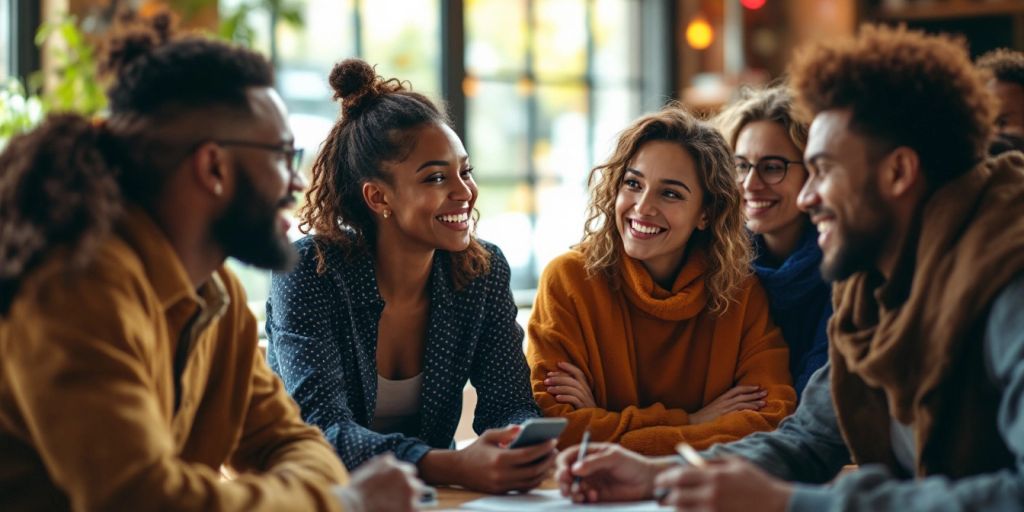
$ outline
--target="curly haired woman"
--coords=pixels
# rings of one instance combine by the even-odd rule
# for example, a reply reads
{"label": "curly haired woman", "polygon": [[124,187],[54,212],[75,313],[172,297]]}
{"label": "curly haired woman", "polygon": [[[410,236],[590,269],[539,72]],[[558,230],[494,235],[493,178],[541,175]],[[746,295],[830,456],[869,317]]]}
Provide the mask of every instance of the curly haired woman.
{"label": "curly haired woman", "polygon": [[568,417],[570,426],[560,440],[565,447],[575,443],[588,428],[594,441],[614,441],[643,454],[667,454],[682,440],[701,448],[773,428],[794,409],[795,397],[788,370],[788,351],[778,329],[771,323],[765,291],[750,273],[750,243],[744,230],[731,153],[719,132],[676,107],[669,108],[640,118],[622,133],[611,160],[595,168],[591,175],[592,193],[584,236],[578,247],[554,260],[543,273],[529,327],[529,353],[534,395],[545,415]]}
{"label": "curly haired woman", "polygon": [[[458,485],[487,492],[526,490],[539,485],[554,462],[554,443],[509,450],[503,447],[517,434],[515,424],[539,415],[529,389],[528,370],[522,350],[523,332],[515,320],[517,310],[511,295],[509,265],[498,248],[474,237],[472,216],[478,193],[468,155],[444,115],[428,98],[406,89],[400,81],[381,79],[366,62],[351,58],[336,65],[329,78],[343,111],[314,163],[312,184],[300,213],[304,232],[315,232],[296,243],[301,259],[291,274],[274,273],[267,309],[268,362],[280,374],[308,422],[321,428],[349,468],[358,466],[374,455],[387,452],[418,466],[421,477],[429,483]],[[480,393],[473,427],[482,436],[463,451],[451,450],[467,379]]]}

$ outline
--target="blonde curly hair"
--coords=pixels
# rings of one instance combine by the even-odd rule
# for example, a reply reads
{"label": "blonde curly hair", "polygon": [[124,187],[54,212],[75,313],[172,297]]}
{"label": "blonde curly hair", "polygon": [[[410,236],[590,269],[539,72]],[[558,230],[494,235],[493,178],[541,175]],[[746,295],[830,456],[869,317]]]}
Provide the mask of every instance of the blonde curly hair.
{"label": "blonde curly hair", "polygon": [[613,288],[621,286],[620,263],[623,243],[615,223],[615,202],[627,167],[642,146],[650,141],[666,141],[678,144],[692,156],[701,185],[704,207],[708,222],[706,229],[694,232],[688,243],[688,248],[701,246],[707,251],[708,265],[705,281],[708,292],[708,310],[715,314],[722,314],[735,301],[743,282],[750,274],[751,251],[740,208],[740,197],[733,175],[733,159],[726,142],[720,133],[710,125],[697,119],[677,105],[671,105],[656,113],[645,115],[621,132],[614,152],[608,161],[592,169],[588,182],[591,191],[583,237],[577,248],[583,253],[588,276],[605,276]]}

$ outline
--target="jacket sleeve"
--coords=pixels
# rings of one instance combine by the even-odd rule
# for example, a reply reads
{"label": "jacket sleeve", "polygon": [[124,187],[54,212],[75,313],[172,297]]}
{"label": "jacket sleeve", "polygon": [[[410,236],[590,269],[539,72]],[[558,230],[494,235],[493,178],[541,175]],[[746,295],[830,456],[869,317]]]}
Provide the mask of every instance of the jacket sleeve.
{"label": "jacket sleeve", "polygon": [[732,443],[715,445],[702,455],[709,458],[730,454],[745,458],[775,476],[784,480],[814,483],[823,483],[831,480],[846,465],[851,463],[850,455],[840,432],[833,407],[828,363],[812,375],[802,400],[793,415],[782,421],[778,429],[770,432],[758,432]]}
{"label": "jacket sleeve", "polygon": [[755,282],[750,288],[744,307],[742,337],[734,375],[734,385],[758,385],[768,391],[764,407],[757,411],[747,410],[727,413],[709,422],[679,426],[664,426],[637,430],[623,436],[621,443],[624,447],[646,454],[672,454],[676,444],[684,441],[701,450],[714,444],[734,441],[755,432],[775,429],[781,420],[793,412],[796,402],[795,392],[791,384],[788,359],[788,348],[782,338],[780,331],[770,320],[767,298],[759,283]]}
{"label": "jacket sleeve", "polygon": [[565,281],[570,279],[556,261],[543,272],[529,324],[528,362],[531,368],[531,378],[534,396],[544,415],[550,417],[566,417],[570,422],[560,438],[559,447],[564,448],[580,442],[584,431],[589,429],[593,441],[619,442],[628,432],[659,425],[683,425],[688,423],[688,415],[682,409],[669,409],[659,403],[646,407],[629,406],[617,413],[600,407],[575,410],[571,405],[558,402],[546,390],[544,380],[548,371],[556,371],[558,362],[566,361],[580,368],[584,373],[593,391],[594,381],[585,342],[589,325],[587,320],[593,312],[578,307]]}
{"label": "jacket sleeve", "polygon": [[[68,280],[58,279],[35,300],[12,312],[20,320],[8,336],[0,337],[0,366],[41,459],[56,486],[64,490],[74,510],[208,510],[212,511],[339,510],[341,506],[329,491],[345,477],[342,468],[324,458],[324,445],[314,437],[315,431],[292,424],[284,428],[269,416],[248,424],[277,431],[272,441],[249,430],[246,449],[263,451],[262,472],[247,473],[235,480],[223,481],[219,472],[208,466],[184,461],[176,454],[175,437],[153,387],[153,371],[147,359],[157,341],[156,327],[139,294],[140,284],[100,273]],[[257,362],[249,359],[237,362],[243,368]],[[221,340],[228,344],[246,340]],[[254,327],[246,332],[255,335]]]}
{"label": "jacket sleeve", "polygon": [[[346,375],[343,370],[341,345],[346,339],[338,330],[337,316],[352,314],[351,305],[327,274],[317,274],[315,252],[311,244],[300,251],[300,261],[291,273],[273,273],[267,308],[266,330],[268,337],[268,351],[274,359],[274,369],[283,380],[287,391],[298,404],[305,421],[320,428],[347,467],[353,469],[377,455],[390,452],[400,459],[415,464],[431,448],[425,442],[399,434],[380,434],[356,422],[347,400],[347,391],[351,386],[362,387],[358,375]],[[375,360],[360,363],[375,365]]]}
{"label": "jacket sleeve", "polygon": [[953,480],[941,474],[912,480],[897,479],[883,465],[867,465],[848,475],[839,478],[832,487],[797,485],[792,495],[788,509],[792,511],[830,511],[923,510],[962,511],[987,510],[1024,510],[1024,390],[1024,316],[1019,314],[1024,303],[1024,276],[1018,276],[994,301],[985,327],[984,348],[986,368],[990,381],[1002,392],[996,421],[1006,446],[1014,454],[1015,466],[993,472]]}
{"label": "jacket sleeve", "polygon": [[517,309],[511,292],[509,266],[501,251],[495,246],[488,244],[488,248],[492,253],[490,274],[486,278],[488,282],[488,293],[484,307],[484,325],[481,337],[473,358],[470,378],[479,395],[474,420],[474,430],[479,434],[488,429],[521,423],[540,414],[530,391],[529,371],[523,349],[523,328],[516,322]]}

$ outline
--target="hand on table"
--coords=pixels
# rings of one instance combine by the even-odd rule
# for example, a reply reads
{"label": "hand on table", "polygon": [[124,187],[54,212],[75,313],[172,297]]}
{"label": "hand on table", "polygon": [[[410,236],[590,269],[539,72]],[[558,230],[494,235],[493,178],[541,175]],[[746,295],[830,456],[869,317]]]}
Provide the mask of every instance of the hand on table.
{"label": "hand on table", "polygon": [[390,453],[372,459],[361,466],[351,474],[350,483],[339,491],[342,501],[346,506],[346,510],[357,512],[383,510],[401,512],[418,510],[420,496],[425,486],[416,476],[416,468],[409,463],[397,461]]}
{"label": "hand on table", "polygon": [[657,476],[655,484],[658,489],[663,489],[669,493],[661,500],[662,504],[672,506],[681,511],[697,510],[711,512],[746,512],[752,510],[771,512],[785,512],[792,492],[792,484],[777,479],[745,460],[735,457],[724,457],[719,459],[710,459],[704,468],[682,465],[665,470]]}
{"label": "hand on table", "polygon": [[516,425],[501,429],[492,429],[485,432],[469,446],[462,450],[456,452],[454,464],[458,465],[460,477],[456,483],[469,489],[493,494],[497,494],[513,491],[528,491],[540,485],[549,475],[554,464],[557,453],[555,440],[527,447],[512,449],[506,447],[518,434],[520,427]]}
{"label": "hand on table", "polygon": [[[657,459],[648,458],[611,443],[590,443],[584,460],[577,464],[579,445],[570,448],[561,453],[558,458],[556,473],[556,481],[563,496],[569,497],[575,502],[604,502],[644,500],[652,497],[654,480],[659,471],[668,466]],[[573,490],[573,483],[576,477],[580,477],[580,483],[577,489]]]}
{"label": "hand on table", "polygon": [[596,407],[592,392],[582,371],[577,367],[567,362],[560,362],[556,365],[563,371],[548,372],[544,382],[547,387],[547,392],[554,396],[557,402],[570,404],[576,409]]}

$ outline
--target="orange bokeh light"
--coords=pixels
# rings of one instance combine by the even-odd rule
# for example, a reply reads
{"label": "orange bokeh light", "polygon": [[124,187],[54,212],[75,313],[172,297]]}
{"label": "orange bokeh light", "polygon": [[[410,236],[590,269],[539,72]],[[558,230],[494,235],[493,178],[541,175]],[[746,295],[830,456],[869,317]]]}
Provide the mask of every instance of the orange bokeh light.
{"label": "orange bokeh light", "polygon": [[714,33],[713,29],[706,19],[702,17],[695,17],[688,25],[685,32],[685,36],[688,44],[694,49],[701,50],[708,48],[714,40]]}

